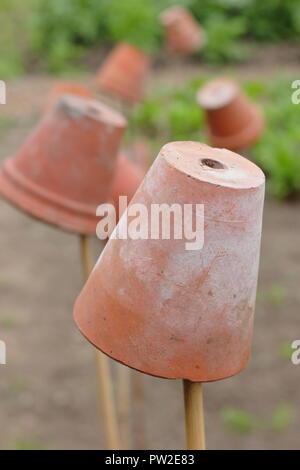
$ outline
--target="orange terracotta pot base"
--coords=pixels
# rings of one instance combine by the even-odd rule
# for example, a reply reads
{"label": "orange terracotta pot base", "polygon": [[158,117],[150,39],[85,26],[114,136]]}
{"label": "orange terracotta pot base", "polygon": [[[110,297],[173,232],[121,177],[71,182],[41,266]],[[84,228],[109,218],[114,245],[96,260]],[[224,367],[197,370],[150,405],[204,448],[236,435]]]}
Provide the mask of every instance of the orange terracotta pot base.
{"label": "orange terracotta pot base", "polygon": [[142,51],[130,44],[122,43],[115,47],[98,70],[96,81],[97,86],[102,90],[127,102],[131,103],[135,103],[139,101],[143,98],[145,91],[145,84],[150,65],[150,61],[149,56]]}
{"label": "orange terracotta pot base", "polygon": [[244,149],[252,145],[260,138],[265,126],[265,121],[261,111],[258,107],[252,104],[244,94],[236,83],[228,79],[220,78],[210,82],[200,89],[197,95],[197,100],[201,107],[205,110],[208,129],[209,140],[213,146],[222,147],[233,150],[239,150]]}
{"label": "orange terracotta pot base", "polygon": [[[78,327],[86,338],[99,349],[116,360],[142,372],[152,375],[172,379],[186,379],[198,382],[218,380],[234,375],[246,367],[250,356],[255,298],[258,269],[265,179],[261,170],[250,161],[227,150],[215,149],[196,142],[172,142],[163,147],[133,198],[131,204],[142,203],[150,214],[152,204],[193,204],[194,217],[196,204],[205,204],[205,228],[203,249],[190,251],[185,248],[186,239],[154,240],[110,239],[89,279],[75,304],[74,317]],[[123,216],[119,224],[125,224]]]}
{"label": "orange terracotta pot base", "polygon": [[54,106],[15,155],[4,162],[0,172],[0,194],[22,210],[43,221],[73,232],[84,234],[95,234],[97,224],[99,219],[96,215],[96,209],[98,205],[108,201],[113,180],[118,151],[122,135],[126,126],[126,121],[120,114],[96,101],[65,95]]}

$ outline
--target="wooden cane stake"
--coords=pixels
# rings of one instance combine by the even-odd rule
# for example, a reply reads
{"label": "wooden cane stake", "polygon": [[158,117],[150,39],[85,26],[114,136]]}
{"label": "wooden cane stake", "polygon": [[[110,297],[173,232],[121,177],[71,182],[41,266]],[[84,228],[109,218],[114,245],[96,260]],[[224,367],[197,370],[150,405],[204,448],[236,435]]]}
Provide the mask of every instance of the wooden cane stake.
{"label": "wooden cane stake", "polygon": [[[105,434],[107,442],[107,448],[110,450],[116,450],[121,449],[119,430],[117,420],[116,408],[113,393],[113,387],[109,365],[109,359],[104,354],[97,350],[95,350],[96,356],[96,365],[98,381],[99,385],[100,407],[102,414],[105,427]],[[82,265],[85,278],[86,280],[88,278],[93,266],[92,258],[89,246],[89,241],[87,236],[81,234],[80,239]]]}
{"label": "wooden cane stake", "polygon": [[187,380],[183,380],[184,392],[185,416],[187,448],[189,450],[205,450],[205,433],[204,420],[203,401],[202,384],[191,382]]}

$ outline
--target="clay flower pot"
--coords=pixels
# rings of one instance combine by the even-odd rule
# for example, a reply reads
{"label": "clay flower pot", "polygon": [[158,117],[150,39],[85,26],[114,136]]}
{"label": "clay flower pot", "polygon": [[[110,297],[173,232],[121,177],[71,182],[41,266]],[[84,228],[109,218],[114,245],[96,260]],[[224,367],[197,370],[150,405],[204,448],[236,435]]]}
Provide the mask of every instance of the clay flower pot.
{"label": "clay flower pot", "polygon": [[[211,148],[197,142],[173,142],[164,146],[137,191],[128,208],[137,203],[143,204],[150,215],[153,204],[193,204],[193,216],[195,216],[196,204],[204,204],[204,243],[203,248],[191,251],[186,249],[186,239],[161,239],[110,238],[98,262],[75,305],[74,318],[80,330],[89,341],[112,358],[144,373],[171,379],[182,378],[200,382],[222,379],[234,375],[247,366],[250,354],[259,257],[265,178],[261,170],[250,161],[230,151]],[[125,213],[118,224],[120,229],[126,222]]]}
{"label": "clay flower pot", "polygon": [[46,102],[45,111],[49,111],[54,104],[61,96],[65,94],[69,94],[79,96],[85,98],[92,98],[92,94],[90,90],[82,84],[74,82],[68,81],[61,81],[57,82],[51,90],[47,98]]}
{"label": "clay flower pot", "polygon": [[163,11],[160,16],[160,21],[165,30],[167,48],[172,52],[183,55],[191,54],[197,51],[205,44],[205,32],[196,21],[189,11],[180,6],[174,6]]}
{"label": "clay flower pot", "polygon": [[31,135],[14,156],[5,160],[0,173],[0,193],[20,209],[41,220],[71,231],[84,234],[94,234],[99,220],[96,216],[96,207],[109,199],[121,137],[126,126],[126,120],[118,113],[96,101],[68,95],[64,95],[44,117]]}
{"label": "clay flower pot", "polygon": [[142,100],[145,90],[145,84],[150,65],[150,60],[148,55],[138,48],[126,43],[121,43],[113,49],[99,69],[97,75],[96,81],[101,90],[109,93],[125,101],[132,103]]}
{"label": "clay flower pot", "polygon": [[111,196],[114,204],[117,211],[117,221],[121,217],[122,213],[119,213],[119,196],[127,196],[128,203],[129,203],[140,185],[145,175],[146,171],[143,171],[142,168],[129,159],[124,153],[121,153],[118,158],[112,189]]}
{"label": "clay flower pot", "polygon": [[246,148],[252,145],[261,135],[265,126],[263,115],[259,109],[249,101],[240,88],[236,83],[228,79],[220,78],[210,82],[200,89],[197,95],[197,100],[201,107],[205,110],[209,137],[211,144],[218,147],[222,147],[233,150],[237,150]]}

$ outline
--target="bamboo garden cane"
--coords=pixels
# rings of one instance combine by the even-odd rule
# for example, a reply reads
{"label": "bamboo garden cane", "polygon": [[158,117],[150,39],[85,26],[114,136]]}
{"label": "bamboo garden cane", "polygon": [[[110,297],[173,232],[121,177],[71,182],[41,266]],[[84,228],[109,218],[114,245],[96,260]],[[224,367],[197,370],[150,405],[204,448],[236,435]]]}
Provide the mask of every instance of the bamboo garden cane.
{"label": "bamboo garden cane", "polygon": [[186,437],[187,449],[190,450],[205,450],[206,446],[205,441],[205,427],[203,403],[203,388],[201,383],[193,382],[186,380],[183,381],[184,394],[185,416]]}
{"label": "bamboo garden cane", "polygon": [[[121,449],[121,445],[117,417],[116,409],[113,390],[113,386],[109,364],[109,359],[101,352],[95,349],[96,366],[99,390],[99,404],[104,420],[106,440],[107,440],[107,446],[109,450],[114,450]],[[80,242],[82,265],[83,273],[86,281],[87,280],[93,268],[93,264],[91,252],[89,244],[89,238],[85,235],[80,235]]]}

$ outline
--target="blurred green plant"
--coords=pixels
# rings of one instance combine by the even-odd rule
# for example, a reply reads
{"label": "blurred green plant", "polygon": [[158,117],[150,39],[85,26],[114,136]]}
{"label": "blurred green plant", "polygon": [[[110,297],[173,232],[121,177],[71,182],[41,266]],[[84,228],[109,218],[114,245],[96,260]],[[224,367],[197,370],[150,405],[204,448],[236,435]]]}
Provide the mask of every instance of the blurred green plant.
{"label": "blurred green plant", "polygon": [[[204,117],[195,100],[195,95],[196,91],[203,82],[200,78],[192,81],[184,88],[180,89],[160,88],[147,100],[137,105],[130,125],[139,132],[145,135],[145,137],[156,138],[161,140],[198,140],[200,135]],[[203,140],[205,139],[203,134]]]}
{"label": "blurred green plant", "polygon": [[245,411],[238,408],[226,407],[221,412],[221,418],[222,422],[235,432],[240,433],[248,433],[252,431],[255,427],[256,419],[253,415]]}
{"label": "blurred green plant", "polygon": [[9,446],[9,450],[42,450],[42,445],[37,441],[20,438],[21,439],[18,439]]}
{"label": "blurred green plant", "polygon": [[268,303],[273,307],[278,309],[283,307],[284,303],[286,299],[286,295],[284,287],[277,283],[273,283],[265,290],[264,294],[264,298],[266,301]]}
{"label": "blurred green plant", "polygon": [[25,3],[20,0],[0,0],[0,79],[10,78],[23,73],[25,68],[25,57],[28,45],[27,42],[28,21],[30,13],[34,7],[35,3],[35,0],[29,0]]}
{"label": "blurred green plant", "polygon": [[43,66],[49,70],[55,72],[66,69],[70,66],[70,62],[81,57],[86,49],[94,44],[102,38],[106,37],[106,20],[105,11],[106,1],[90,0],[53,0],[50,2],[46,0],[38,0],[35,10],[33,12],[30,24],[30,43],[36,60],[40,61]]}
{"label": "blurred green plant", "polygon": [[13,380],[7,384],[7,387],[10,393],[16,393],[18,394],[24,392],[28,388],[28,384],[26,380],[24,379],[15,379]]}
{"label": "blurred green plant", "polygon": [[161,31],[158,20],[158,3],[147,0],[139,1],[141,0],[105,0],[105,11],[110,38],[114,42],[128,42],[148,52],[154,52],[158,47],[161,38],[160,35]]}
{"label": "blurred green plant", "polygon": [[239,60],[245,58],[245,48],[242,40],[271,41],[291,39],[298,40],[300,31],[300,3],[296,0],[222,0],[124,0],[30,0],[0,0],[0,75],[2,79],[12,77],[35,67],[40,67],[53,72],[72,70],[79,64],[78,60],[92,47],[105,43],[110,44],[125,40],[152,53],[162,44],[163,32],[158,20],[159,13],[168,6],[179,3],[189,8],[206,31],[208,36],[208,42],[201,54],[207,61],[215,63]]}
{"label": "blurred green plant", "polygon": [[288,39],[297,39],[300,31],[300,3],[296,0],[200,0],[191,0],[190,7],[198,20],[206,27],[207,21],[218,15],[223,15],[226,21],[238,18],[243,20],[245,24],[243,29],[240,34],[257,40],[270,41]]}
{"label": "blurred green plant", "polygon": [[220,412],[221,421],[234,432],[239,433],[249,433],[255,430],[269,430],[275,432],[283,432],[293,423],[293,408],[288,402],[279,402],[276,406],[274,411],[270,417],[266,416],[257,416],[239,408],[231,407],[226,407]]}
{"label": "blurred green plant", "polygon": [[271,193],[281,199],[296,196],[300,191],[300,160],[298,155],[299,149],[299,128],[293,126],[293,125],[288,119],[285,125],[285,129],[274,127],[266,130],[264,137],[257,146],[255,152],[257,162],[264,170],[268,176],[268,186]]}
{"label": "blurred green plant", "polygon": [[290,404],[286,402],[282,402],[277,405],[277,406],[275,410],[271,419],[270,427],[272,431],[278,432],[282,432],[286,430],[292,423],[293,421],[293,410]]}
{"label": "blurred green plant", "polygon": [[285,341],[279,344],[278,352],[280,357],[284,359],[289,359],[287,360],[291,361],[291,358],[294,351],[292,347],[291,346],[291,342]]}
{"label": "blurred green plant", "polygon": [[0,132],[3,130],[5,130],[15,125],[16,125],[16,119],[12,117],[8,116],[0,116]]}
{"label": "blurred green plant", "polygon": [[221,14],[217,14],[211,17],[205,24],[205,28],[207,36],[207,41],[204,50],[200,52],[204,59],[211,63],[224,63],[245,60],[247,57],[247,49],[244,43],[239,40],[246,30],[246,25],[243,18],[238,18],[230,19]]}
{"label": "blurred green plant", "polygon": [[16,318],[10,315],[11,316],[2,316],[1,314],[0,319],[0,326],[2,326],[4,328],[12,328],[16,327],[18,322]]}

